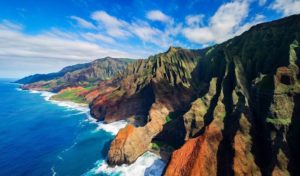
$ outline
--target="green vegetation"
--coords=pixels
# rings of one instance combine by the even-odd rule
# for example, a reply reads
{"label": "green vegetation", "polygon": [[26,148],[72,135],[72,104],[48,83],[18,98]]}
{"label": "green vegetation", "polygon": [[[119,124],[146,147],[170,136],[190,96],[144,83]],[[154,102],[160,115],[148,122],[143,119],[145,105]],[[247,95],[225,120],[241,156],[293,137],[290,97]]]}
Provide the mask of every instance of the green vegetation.
{"label": "green vegetation", "polygon": [[204,54],[207,56],[211,53],[212,53],[212,52],[214,49],[214,47],[212,47]]}
{"label": "green vegetation", "polygon": [[166,119],[166,123],[168,123],[173,120],[176,119],[177,116],[175,115],[177,114],[172,113],[168,114],[165,118]]}
{"label": "green vegetation", "polygon": [[82,90],[73,89],[71,90],[66,90],[62,93],[60,93],[56,95],[53,96],[52,99],[57,100],[61,100],[66,101],[64,100],[71,101],[77,103],[85,104],[87,103],[84,98],[85,97],[80,96],[79,94]]}
{"label": "green vegetation", "polygon": [[267,118],[266,121],[268,123],[270,123],[274,125],[289,125],[291,123],[291,119],[276,118],[276,119],[271,118]]}
{"label": "green vegetation", "polygon": [[152,141],[151,145],[151,149],[157,151],[165,151],[170,152],[174,151],[174,147],[167,143],[160,141],[155,141],[157,140],[153,141]]}
{"label": "green vegetation", "polygon": [[45,89],[50,89],[52,87],[48,84],[44,85],[41,87]]}
{"label": "green vegetation", "polygon": [[223,121],[226,116],[226,111],[219,112],[220,114],[221,120]]}
{"label": "green vegetation", "polygon": [[257,86],[260,90],[267,91],[273,91],[274,89],[274,80],[273,75],[261,75],[259,82],[258,81]]}
{"label": "green vegetation", "polygon": [[160,142],[155,142],[151,143],[151,148],[154,150],[160,150],[160,149],[162,145]]}
{"label": "green vegetation", "polygon": [[97,86],[95,85],[91,84],[93,85],[89,85],[83,88],[87,89],[85,90],[91,90]]}
{"label": "green vegetation", "polygon": [[170,116],[168,116],[170,115],[166,116],[166,123],[170,122],[172,120]]}

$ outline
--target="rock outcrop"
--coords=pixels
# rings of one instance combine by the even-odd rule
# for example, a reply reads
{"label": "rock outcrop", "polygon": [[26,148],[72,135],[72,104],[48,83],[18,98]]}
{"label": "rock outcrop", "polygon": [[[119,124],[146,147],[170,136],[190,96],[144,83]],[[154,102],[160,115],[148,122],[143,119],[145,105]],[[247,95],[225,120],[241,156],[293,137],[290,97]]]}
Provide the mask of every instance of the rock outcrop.
{"label": "rock outcrop", "polygon": [[112,143],[108,155],[108,163],[112,165],[119,165],[125,163],[130,163],[134,162],[137,158],[148,150],[150,144],[153,137],[159,133],[163,129],[162,127],[166,120],[165,119],[169,112],[167,108],[160,104],[153,104],[150,111],[150,120],[148,124],[143,127],[136,128],[131,125],[127,125],[125,128],[120,130],[115,138]]}

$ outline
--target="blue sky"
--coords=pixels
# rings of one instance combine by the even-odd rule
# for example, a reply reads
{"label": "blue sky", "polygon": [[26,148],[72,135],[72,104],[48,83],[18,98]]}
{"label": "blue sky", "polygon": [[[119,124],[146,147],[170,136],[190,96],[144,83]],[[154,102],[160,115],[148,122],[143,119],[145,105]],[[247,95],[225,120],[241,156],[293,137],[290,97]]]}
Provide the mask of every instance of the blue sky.
{"label": "blue sky", "polygon": [[20,77],[30,74],[57,71],[63,67],[71,64],[88,62],[97,58],[101,58],[106,56],[134,58],[144,58],[157,53],[166,51],[170,45],[188,48],[201,48],[222,42],[247,30],[252,26],[258,23],[269,21],[300,12],[300,0],[234,0],[230,1],[220,0],[170,0],[166,1],[140,0],[46,0],[41,1],[31,0],[10,0],[0,2],[0,77]]}

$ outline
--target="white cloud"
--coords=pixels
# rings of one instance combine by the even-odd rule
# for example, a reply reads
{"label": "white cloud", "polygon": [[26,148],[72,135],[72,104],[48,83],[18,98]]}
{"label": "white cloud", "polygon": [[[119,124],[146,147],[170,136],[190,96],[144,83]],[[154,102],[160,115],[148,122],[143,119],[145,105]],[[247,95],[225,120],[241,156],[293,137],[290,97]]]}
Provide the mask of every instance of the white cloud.
{"label": "white cloud", "polygon": [[236,29],[240,26],[242,21],[247,17],[249,8],[249,5],[247,1],[237,1],[233,2],[227,3],[220,7],[211,19],[210,22],[210,26],[216,37],[215,39],[217,42],[221,42],[226,40],[230,38],[234,33]]}
{"label": "white cloud", "polygon": [[259,0],[259,3],[257,3],[261,6],[265,5],[267,1],[268,0]]}
{"label": "white cloud", "polygon": [[115,17],[110,15],[104,11],[97,11],[93,13],[92,14],[91,18],[99,23],[99,25],[103,25],[103,26],[108,34],[113,37],[126,38],[129,36],[130,36],[130,34],[127,30],[123,29],[128,25],[125,21],[119,20],[119,19]]}
{"label": "white cloud", "polygon": [[[64,66],[72,64],[88,62],[98,58],[109,56],[114,57],[139,58],[144,58],[156,52],[158,52],[150,48],[146,49],[139,46],[128,46],[116,43],[114,40],[109,37],[96,33],[67,33],[54,28],[45,32],[33,35],[29,35],[24,32],[22,25],[16,24],[6,20],[1,22],[0,23],[0,77],[20,77],[26,74],[41,73],[45,73],[59,70]],[[103,44],[97,41],[104,41],[111,44]],[[91,39],[92,43],[87,39]]]}
{"label": "white cloud", "polygon": [[96,26],[92,24],[92,23],[85,20],[79,17],[75,16],[70,16],[70,19],[75,20],[78,25],[83,28],[92,29],[96,29]]}
{"label": "white cloud", "polygon": [[162,40],[161,36],[163,33],[163,32],[146,24],[133,23],[130,28],[131,32],[139,38],[144,42],[147,42],[152,43],[158,45],[164,45]]}
{"label": "white cloud", "polygon": [[208,43],[214,41],[215,39],[214,35],[210,28],[206,27],[202,27],[204,28],[185,28],[183,31],[184,36],[189,40],[196,43]]}
{"label": "white cloud", "polygon": [[251,21],[246,23],[241,26],[240,27],[235,33],[234,35],[236,36],[241,34],[252,27],[253,26],[259,23],[261,23],[265,20],[265,16],[260,14],[257,14]]}
{"label": "white cloud", "polygon": [[97,41],[97,40],[107,43],[115,43],[115,40],[112,38],[101,34],[97,34],[88,32],[89,33],[84,33],[83,32],[82,37],[90,41]]}
{"label": "white cloud", "polygon": [[0,30],[22,30],[23,28],[23,26],[22,25],[13,23],[8,20],[2,20],[0,27]]}
{"label": "white cloud", "polygon": [[[91,18],[99,23],[98,28],[101,31],[97,31],[102,33],[101,28],[102,27],[107,35],[112,36],[116,40],[123,39],[127,39],[136,37],[141,40],[144,44],[149,43],[153,44],[161,48],[165,48],[171,45],[172,41],[171,37],[175,37],[180,31],[183,25],[179,24],[174,24],[172,19],[166,15],[159,11],[152,11],[147,14],[152,20],[157,21],[165,22],[165,25],[163,29],[159,29],[154,27],[151,27],[148,22],[141,20],[136,19],[132,22],[127,22],[116,17],[111,15],[104,11],[97,11],[91,14]],[[92,36],[107,42],[111,40],[102,35],[100,36]],[[84,36],[87,40],[92,40],[90,33],[89,36],[85,35]]]}
{"label": "white cloud", "polygon": [[9,25],[5,22],[6,23],[0,23],[0,59],[17,57],[24,58],[56,59],[65,60],[89,60],[103,57],[107,56],[118,57],[137,57],[132,54],[123,51],[110,48],[104,48],[96,44],[81,40],[79,37],[72,36],[72,39],[68,38],[68,34],[63,35],[63,32],[48,32],[37,35],[27,35],[22,32],[22,30],[16,30]]}
{"label": "white cloud", "polygon": [[168,16],[162,12],[158,10],[151,10],[153,11],[149,11],[146,16],[149,20],[155,21],[159,21],[164,23],[168,23],[172,22],[172,18]]}
{"label": "white cloud", "polygon": [[274,3],[271,4],[270,8],[284,15],[284,16],[293,15],[291,14],[296,14],[300,13],[300,1],[298,0],[275,0]]}
{"label": "white cloud", "polygon": [[228,40],[230,38],[243,32],[251,27],[251,25],[255,24],[262,20],[253,19],[251,22],[245,23],[244,22],[248,15],[249,11],[249,1],[243,0],[234,0],[236,1],[226,3],[220,6],[213,16],[209,20],[209,24],[206,26],[202,26],[200,22],[201,16],[197,18],[193,16],[186,17],[188,26],[183,29],[183,35],[189,40],[195,43],[204,44],[213,43],[217,42],[218,43]]}
{"label": "white cloud", "polygon": [[187,25],[192,26],[198,26],[203,25],[203,18],[206,16],[202,14],[198,15],[190,15],[185,17],[185,18]]}

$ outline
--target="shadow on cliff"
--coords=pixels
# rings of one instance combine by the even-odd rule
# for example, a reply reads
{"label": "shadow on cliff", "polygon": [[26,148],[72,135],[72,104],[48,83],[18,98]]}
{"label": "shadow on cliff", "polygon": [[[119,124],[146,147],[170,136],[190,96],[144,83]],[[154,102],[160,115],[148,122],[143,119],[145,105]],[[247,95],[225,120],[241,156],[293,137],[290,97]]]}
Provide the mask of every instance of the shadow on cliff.
{"label": "shadow on cliff", "polygon": [[252,137],[252,146],[251,150],[254,155],[255,162],[260,169],[261,173],[264,175],[271,175],[277,159],[273,149],[272,144],[270,132],[270,127],[267,123],[266,120],[269,115],[269,110],[272,103],[275,89],[274,80],[268,84],[269,88],[268,90],[264,90],[257,87],[252,87],[250,92],[251,96],[251,100],[249,104],[252,110],[253,115],[251,121],[251,126],[250,133]]}
{"label": "shadow on cliff", "polygon": [[300,175],[300,169],[299,165],[300,161],[300,120],[299,115],[300,117],[300,96],[299,94],[294,97],[295,106],[294,107],[292,120],[291,124],[289,128],[288,137],[288,141],[290,148],[290,163],[289,161],[288,169],[291,171],[292,175]]}
{"label": "shadow on cliff", "polygon": [[234,175],[233,172],[232,168],[234,152],[232,145],[234,136],[237,130],[239,125],[238,125],[240,114],[234,114],[233,111],[233,103],[232,94],[236,84],[234,69],[234,63],[230,61],[228,68],[228,72],[226,76],[223,81],[223,91],[224,97],[223,102],[225,106],[226,116],[225,114],[224,121],[224,129],[222,130],[222,134],[223,138],[218,148],[217,157],[217,164],[218,166],[217,171],[217,175]]}

